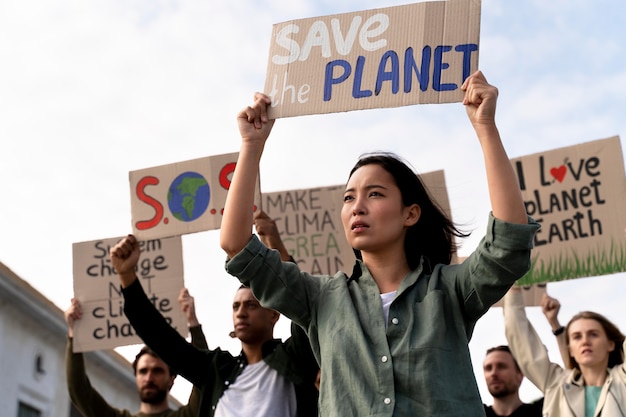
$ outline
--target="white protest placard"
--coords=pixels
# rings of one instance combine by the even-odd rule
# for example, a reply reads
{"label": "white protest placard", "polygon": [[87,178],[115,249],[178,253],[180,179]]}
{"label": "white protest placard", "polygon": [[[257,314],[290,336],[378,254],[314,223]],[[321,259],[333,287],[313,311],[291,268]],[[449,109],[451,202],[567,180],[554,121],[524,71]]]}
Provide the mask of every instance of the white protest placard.
{"label": "white protest placard", "polygon": [[[123,310],[124,300],[120,287],[119,279],[109,259],[109,250],[122,238],[109,238],[94,241],[73,243],[73,254],[74,296],[80,301],[84,317],[74,323],[74,351],[78,352],[112,348],[126,345],[143,343],[125,317]],[[157,309],[181,335],[186,336],[188,332],[186,319],[181,310],[177,299],[184,282],[181,237],[140,241],[141,256],[136,269],[137,276],[149,298]]]}
{"label": "white protest placard", "polygon": [[[350,274],[355,261],[355,255],[345,236],[341,220],[341,211],[345,189],[345,185],[333,186],[265,193],[262,194],[262,209],[275,221],[285,246],[302,271],[317,275],[333,275],[340,270]],[[449,215],[450,209],[443,171],[440,170],[420,175],[423,182],[443,210]]]}
{"label": "white protest placard", "polygon": [[272,98],[269,116],[275,118],[365,109],[402,106],[424,103],[446,103],[462,101],[463,93],[460,88],[464,80],[478,68],[478,52],[480,28],[480,0],[448,0],[426,2],[283,22],[273,26],[264,92]]}
{"label": "white protest placard", "polygon": [[[239,153],[232,153],[213,156],[133,171],[129,174],[131,197],[132,227],[135,235],[142,239],[154,239],[216,229],[220,228],[226,196]],[[256,203],[260,201],[259,187],[257,183]]]}
{"label": "white protest placard", "polygon": [[528,213],[543,226],[535,236],[531,271],[518,283],[524,285],[608,274],[626,271],[626,184],[623,157],[619,137],[613,137],[512,159],[512,163],[517,173]]}

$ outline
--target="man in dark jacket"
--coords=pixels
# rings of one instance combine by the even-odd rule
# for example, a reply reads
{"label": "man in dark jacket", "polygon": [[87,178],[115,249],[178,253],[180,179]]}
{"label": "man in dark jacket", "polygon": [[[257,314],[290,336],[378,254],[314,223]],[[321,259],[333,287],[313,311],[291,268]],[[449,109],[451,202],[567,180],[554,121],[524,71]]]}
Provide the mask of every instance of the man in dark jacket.
{"label": "man in dark jacket", "polygon": [[[161,356],[172,368],[203,391],[199,416],[235,416],[300,417],[317,416],[317,391],[314,385],[318,368],[304,330],[292,323],[292,335],[285,343],[273,338],[274,326],[279,317],[279,313],[262,307],[247,287],[237,289],[233,303],[234,336],[241,340],[242,352],[237,357],[219,348],[212,350],[201,350],[194,347],[169,326],[147,297],[135,273],[135,268],[140,256],[139,244],[134,236],[129,235],[111,249],[111,261],[119,276],[125,301],[125,314],[143,341]],[[260,219],[257,230],[270,225],[266,232],[259,233],[266,243],[275,247],[280,238],[273,222],[265,217]],[[278,250],[285,261],[291,260],[289,255],[282,245]]]}

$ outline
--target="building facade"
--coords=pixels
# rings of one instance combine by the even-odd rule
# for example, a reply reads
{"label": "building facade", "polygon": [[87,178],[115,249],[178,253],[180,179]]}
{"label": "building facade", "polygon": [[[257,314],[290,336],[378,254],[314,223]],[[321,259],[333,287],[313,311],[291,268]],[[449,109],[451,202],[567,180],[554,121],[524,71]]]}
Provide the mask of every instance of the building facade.
{"label": "building facade", "polygon": [[[80,413],[72,407],[67,390],[65,371],[65,351],[67,340],[67,327],[62,310],[55,305],[0,262],[0,405],[1,415],[11,417],[80,417]],[[85,353],[87,372],[93,387],[113,406],[138,412],[140,404],[131,364],[123,357],[112,350]],[[179,407],[180,403],[170,396],[171,408]]]}

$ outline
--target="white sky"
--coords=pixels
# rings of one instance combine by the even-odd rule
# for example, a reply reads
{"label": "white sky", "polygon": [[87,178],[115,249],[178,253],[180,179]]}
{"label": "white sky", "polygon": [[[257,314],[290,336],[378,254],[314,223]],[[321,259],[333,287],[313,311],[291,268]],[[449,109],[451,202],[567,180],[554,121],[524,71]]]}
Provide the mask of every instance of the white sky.
{"label": "white sky", "polygon": [[[122,235],[130,232],[128,171],[239,150],[239,139],[234,116],[263,86],[272,24],[287,20],[404,4],[400,1],[235,1],[229,0],[193,1],[24,0],[0,2],[0,180],[3,197],[0,212],[0,260],[64,310],[72,296],[72,243]],[[500,89],[497,121],[510,158],[626,133],[626,8],[622,0],[482,1],[480,66],[489,81]],[[344,183],[350,168],[362,152],[382,149],[397,152],[423,172],[444,168],[454,220],[476,230],[460,252],[466,256],[483,234],[489,206],[480,150],[461,103],[374,110],[279,120],[266,147],[261,175],[264,192]],[[184,236],[186,282],[197,301],[199,314],[210,344],[239,352],[238,344],[227,337],[231,324],[229,308],[237,283],[223,271],[224,256],[217,242],[218,232],[214,231]],[[590,309],[606,314],[626,331],[625,313],[626,273],[550,284],[548,291],[562,301],[562,322],[579,310]],[[485,349],[505,342],[500,309],[493,309],[480,321],[470,346],[484,402],[491,403],[482,375],[481,364]],[[556,346],[541,313],[534,307],[529,313],[554,358],[558,360]],[[521,396],[527,401],[541,395],[526,381]],[[174,392],[185,403],[189,385],[179,381]],[[276,334],[284,337],[288,320],[282,319]],[[135,354],[136,347],[121,349],[124,354]]]}

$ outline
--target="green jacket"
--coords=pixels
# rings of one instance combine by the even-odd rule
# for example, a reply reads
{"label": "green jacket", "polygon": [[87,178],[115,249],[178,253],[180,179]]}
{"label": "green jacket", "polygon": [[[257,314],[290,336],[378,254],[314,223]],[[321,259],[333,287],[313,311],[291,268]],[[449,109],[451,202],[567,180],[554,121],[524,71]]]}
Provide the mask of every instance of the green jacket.
{"label": "green jacket", "polygon": [[404,278],[390,307],[388,324],[384,322],[379,288],[364,264],[358,261],[351,277],[341,272],[333,276],[315,276],[302,272],[293,264],[281,262],[277,252],[269,250],[254,235],[243,250],[226,263],[227,271],[249,285],[263,306],[279,311],[306,329],[314,352],[321,366],[320,415],[325,417],[374,416],[484,416],[483,407],[473,372],[468,346],[476,321],[505,294],[509,287],[529,269],[533,236],[540,226],[530,218],[528,225],[507,224],[490,216],[487,233],[474,253],[460,265],[430,265],[422,258],[420,266]]}

